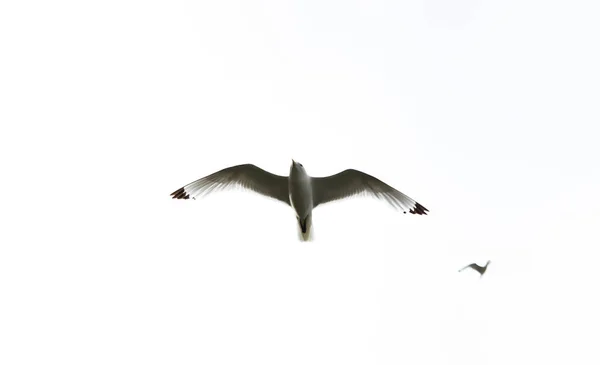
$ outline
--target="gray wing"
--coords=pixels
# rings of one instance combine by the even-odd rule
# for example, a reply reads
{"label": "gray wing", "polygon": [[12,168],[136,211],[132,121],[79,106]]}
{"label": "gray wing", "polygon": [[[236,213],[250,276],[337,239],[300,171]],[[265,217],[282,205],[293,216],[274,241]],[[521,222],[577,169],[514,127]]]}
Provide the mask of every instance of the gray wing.
{"label": "gray wing", "polygon": [[360,171],[352,169],[348,169],[335,175],[323,177],[312,178],[313,194],[313,208],[317,207],[318,205],[360,194],[367,194],[374,197],[385,200],[394,207],[413,214],[426,215],[428,210],[411,198],[376,178]]}
{"label": "gray wing", "polygon": [[460,272],[468,268],[471,268],[475,270],[477,269],[473,266],[475,265],[474,263],[469,265],[468,265],[458,271]]}
{"label": "gray wing", "polygon": [[175,199],[194,199],[199,196],[211,193],[211,192],[237,186],[249,189],[262,195],[276,199],[289,205],[288,182],[288,178],[270,173],[252,164],[244,164],[226,168],[217,172],[190,183],[170,194]]}

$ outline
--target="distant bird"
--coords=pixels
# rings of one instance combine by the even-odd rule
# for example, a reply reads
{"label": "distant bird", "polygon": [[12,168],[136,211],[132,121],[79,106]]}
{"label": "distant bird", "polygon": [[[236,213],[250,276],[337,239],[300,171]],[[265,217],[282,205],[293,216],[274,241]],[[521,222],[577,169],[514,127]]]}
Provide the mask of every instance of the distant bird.
{"label": "distant bird", "polygon": [[[289,177],[272,174],[252,164],[246,164],[229,167],[190,183],[170,194],[174,199],[194,199],[200,195],[234,186],[241,186],[268,197],[276,199],[291,206],[295,210],[299,228],[299,237],[301,241],[311,240],[312,210],[322,204],[360,194],[366,194],[380,199],[384,199],[394,207],[413,214],[426,215],[428,210],[411,198],[374,177],[357,170],[349,169],[328,177],[310,177],[306,172],[302,164],[292,160]],[[352,224],[361,224],[357,221]]]}
{"label": "distant bird", "polygon": [[488,266],[491,262],[492,261],[488,260],[485,266],[482,267],[478,265],[475,263],[473,263],[459,270],[459,272],[460,272],[468,268],[470,268],[480,273],[480,279],[486,271]]}

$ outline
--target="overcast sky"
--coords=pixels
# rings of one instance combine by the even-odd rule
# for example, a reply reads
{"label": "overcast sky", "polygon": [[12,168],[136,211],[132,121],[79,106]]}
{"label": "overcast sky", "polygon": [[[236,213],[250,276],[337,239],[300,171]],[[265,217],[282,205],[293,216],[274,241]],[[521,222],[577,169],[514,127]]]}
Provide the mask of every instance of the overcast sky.
{"label": "overcast sky", "polygon": [[[598,328],[600,324],[597,257],[600,240],[600,110],[599,5],[591,1],[330,1],[95,1],[5,1],[0,4],[0,146],[2,173],[0,197],[0,364],[464,364],[599,363]],[[405,215],[375,199],[359,198],[322,205],[313,214],[315,241],[298,242],[295,213],[282,203],[245,191],[220,192],[198,200],[172,200],[168,194],[190,182],[228,166],[251,162],[275,174],[287,175],[292,158],[302,163],[312,176],[327,176],[351,167],[378,177],[430,209],[427,216]],[[458,272],[465,264],[492,262],[483,279],[474,271]]]}

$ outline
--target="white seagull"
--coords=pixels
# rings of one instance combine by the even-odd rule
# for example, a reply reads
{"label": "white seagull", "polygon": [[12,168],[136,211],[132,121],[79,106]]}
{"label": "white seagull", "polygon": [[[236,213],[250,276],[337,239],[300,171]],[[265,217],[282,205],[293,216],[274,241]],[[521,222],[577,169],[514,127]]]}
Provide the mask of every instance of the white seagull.
{"label": "white seagull", "polygon": [[352,169],[348,169],[335,175],[324,177],[312,177],[307,174],[302,164],[292,159],[289,176],[281,176],[270,173],[252,164],[246,164],[229,167],[190,183],[170,194],[173,199],[194,199],[200,195],[235,186],[241,186],[268,197],[276,199],[291,206],[295,211],[299,226],[299,238],[303,241],[309,241],[312,224],[312,210],[318,206],[326,203],[360,194],[366,194],[380,199],[384,199],[394,207],[413,214],[426,215],[428,210],[411,198],[376,178],[360,171]]}
{"label": "white seagull", "polygon": [[459,272],[460,272],[468,268],[470,268],[480,273],[480,279],[486,271],[488,266],[491,262],[492,261],[488,260],[485,266],[482,267],[475,263],[470,264],[459,270]]}

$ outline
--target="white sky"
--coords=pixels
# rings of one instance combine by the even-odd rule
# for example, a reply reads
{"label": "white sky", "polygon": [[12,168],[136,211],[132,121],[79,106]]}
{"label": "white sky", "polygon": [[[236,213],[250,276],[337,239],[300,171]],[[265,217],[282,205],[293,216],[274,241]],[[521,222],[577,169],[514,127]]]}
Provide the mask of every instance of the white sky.
{"label": "white sky", "polygon": [[[599,107],[600,89],[599,5],[591,1],[280,1],[119,1],[91,2],[67,1],[7,1],[0,3],[0,151],[3,176],[0,182],[0,364],[464,364],[599,363],[598,245],[600,241]],[[287,175],[291,157],[303,163],[311,176],[326,176],[351,167],[370,173],[417,200],[431,211],[429,216],[403,215],[377,200],[357,199],[324,205],[314,212],[315,242],[298,242],[294,212],[281,203],[242,191],[223,192],[195,201],[171,201],[169,194],[183,185],[228,166],[251,162],[276,174]],[[475,272],[456,272],[466,264],[493,260],[481,281]]]}

